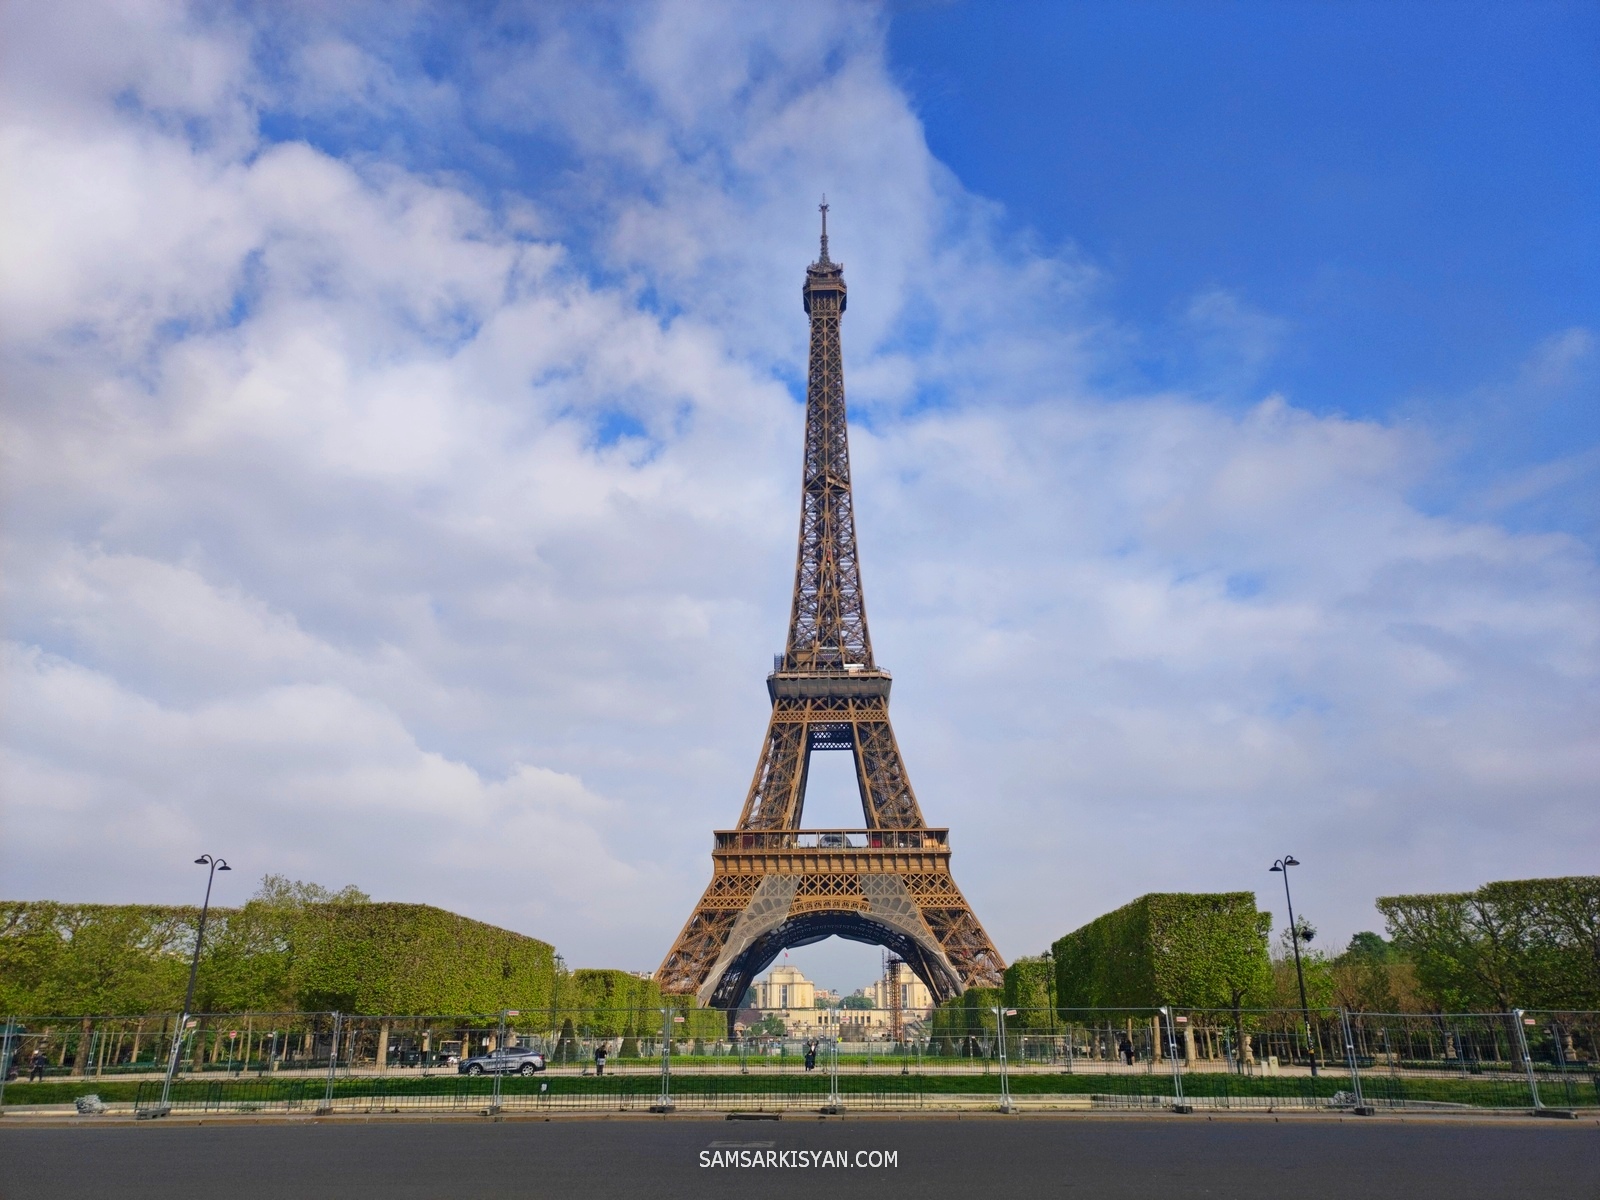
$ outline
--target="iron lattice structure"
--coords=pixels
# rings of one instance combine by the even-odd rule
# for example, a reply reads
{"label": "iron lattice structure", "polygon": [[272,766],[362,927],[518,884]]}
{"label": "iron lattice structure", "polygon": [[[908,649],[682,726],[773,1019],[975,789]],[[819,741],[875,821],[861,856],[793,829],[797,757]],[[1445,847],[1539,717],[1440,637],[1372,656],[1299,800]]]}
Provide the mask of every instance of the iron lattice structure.
{"label": "iron lattice structure", "polygon": [[[801,296],[811,323],[801,513],[795,582],[786,647],[767,680],[772,709],[763,749],[736,828],[715,833],[711,882],[656,974],[665,992],[695,995],[702,1004],[734,1009],[758,974],[784,949],[836,935],[885,947],[913,969],[940,1002],[974,985],[999,985],[1004,963],[951,876],[948,831],[926,826],[888,717],[891,676],[875,664],[868,631],[853,512],[840,327],[848,296],[842,266],[829,258],[825,202],[819,259],[807,268]],[[849,749],[854,757],[866,828],[809,832],[801,826],[810,754]]]}

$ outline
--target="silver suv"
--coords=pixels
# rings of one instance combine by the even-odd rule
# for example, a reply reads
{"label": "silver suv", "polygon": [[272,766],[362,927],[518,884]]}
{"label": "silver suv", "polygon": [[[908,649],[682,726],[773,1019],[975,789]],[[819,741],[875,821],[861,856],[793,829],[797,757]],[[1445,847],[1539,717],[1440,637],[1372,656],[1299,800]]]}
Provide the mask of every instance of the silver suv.
{"label": "silver suv", "polygon": [[475,1076],[486,1074],[504,1074],[517,1073],[528,1077],[547,1068],[544,1054],[527,1047],[506,1047],[489,1053],[464,1059],[458,1063],[458,1073]]}

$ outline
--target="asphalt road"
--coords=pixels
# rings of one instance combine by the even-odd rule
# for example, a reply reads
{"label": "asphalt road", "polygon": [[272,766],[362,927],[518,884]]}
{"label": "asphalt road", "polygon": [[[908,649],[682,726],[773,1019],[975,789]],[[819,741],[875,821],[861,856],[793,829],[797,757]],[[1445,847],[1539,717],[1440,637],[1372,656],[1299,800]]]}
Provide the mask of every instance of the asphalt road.
{"label": "asphalt road", "polygon": [[[324,1123],[82,1125],[25,1129],[21,1120],[0,1122],[0,1199],[14,1200],[134,1200],[203,1197],[231,1200],[489,1200],[558,1197],[833,1198],[1045,1197],[1261,1200],[1431,1200],[1600,1199],[1600,1126],[1593,1121],[1446,1122],[1370,1120],[1131,1118],[828,1119],[788,1117],[780,1122],[731,1122],[715,1119]],[[801,1150],[843,1152],[846,1165],[701,1166],[702,1160]],[[894,1165],[870,1166],[873,1151],[894,1153]]]}

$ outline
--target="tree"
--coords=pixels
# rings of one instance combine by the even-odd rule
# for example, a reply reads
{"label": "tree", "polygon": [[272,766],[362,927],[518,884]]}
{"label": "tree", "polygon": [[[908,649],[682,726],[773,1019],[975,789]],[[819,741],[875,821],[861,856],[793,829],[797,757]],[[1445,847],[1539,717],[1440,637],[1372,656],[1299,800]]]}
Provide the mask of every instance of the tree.
{"label": "tree", "polygon": [[1375,1013],[1401,1013],[1426,1011],[1427,1005],[1419,987],[1414,966],[1390,943],[1375,932],[1363,931],[1353,936],[1345,951],[1331,960],[1330,969],[1335,1004],[1353,1011]]}
{"label": "tree", "polygon": [[0,996],[9,1012],[44,1014],[103,1014],[152,1011],[173,1005],[181,998],[196,909],[133,905],[76,905],[47,902],[13,902],[0,907]]}
{"label": "tree", "polygon": [[783,1020],[775,1014],[771,1014],[764,1017],[753,1025],[747,1027],[745,1033],[746,1037],[760,1037],[764,1036],[781,1037],[787,1035],[787,1028]]}
{"label": "tree", "polygon": [[371,903],[371,897],[351,884],[335,891],[314,883],[292,880],[283,875],[265,874],[251,901],[274,907],[299,908],[314,904],[346,904]]}
{"label": "tree", "polygon": [[1419,982],[1437,1007],[1450,1010],[1531,1008],[1588,1009],[1600,1007],[1600,876],[1493,882],[1473,892],[1384,897],[1377,901],[1395,945],[1415,963]]}
{"label": "tree", "polygon": [[1343,957],[1353,962],[1387,963],[1395,959],[1394,947],[1380,935],[1371,931],[1362,931],[1353,935]]}
{"label": "tree", "polygon": [[1019,958],[1006,968],[1004,975],[1003,995],[1006,1006],[1018,1009],[1017,1029],[1044,1028],[1052,1022],[1052,995],[1054,988],[1054,963],[1048,954],[1039,956]]}

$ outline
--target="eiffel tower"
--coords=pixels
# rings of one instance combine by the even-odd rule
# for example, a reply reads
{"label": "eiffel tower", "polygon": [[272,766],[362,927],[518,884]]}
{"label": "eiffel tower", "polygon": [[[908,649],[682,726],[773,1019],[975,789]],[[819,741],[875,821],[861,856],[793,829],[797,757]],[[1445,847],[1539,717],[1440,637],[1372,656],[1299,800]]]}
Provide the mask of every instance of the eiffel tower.
{"label": "eiffel tower", "polygon": [[[655,976],[667,993],[694,994],[703,1005],[733,1010],[762,970],[785,949],[836,936],[885,947],[907,963],[940,1002],[974,985],[999,985],[1004,964],[952,877],[948,829],[927,827],[905,769],[887,712],[892,677],[875,663],[868,633],[853,516],[840,329],[847,298],[842,265],[830,260],[824,199],[819,260],[807,267],[801,298],[811,323],[799,548],[787,643],[766,682],[773,707],[764,746],[736,828],[714,832],[713,878]],[[864,829],[804,830],[801,821],[811,752],[851,750],[865,819]]]}

